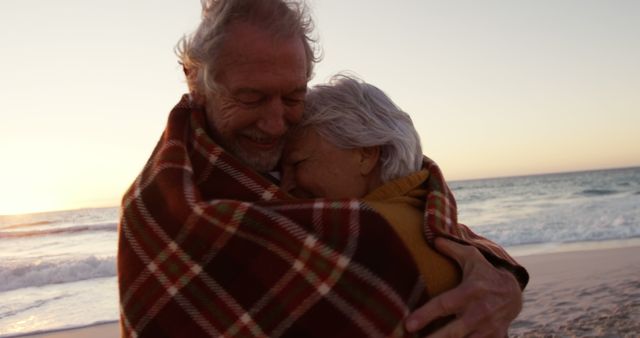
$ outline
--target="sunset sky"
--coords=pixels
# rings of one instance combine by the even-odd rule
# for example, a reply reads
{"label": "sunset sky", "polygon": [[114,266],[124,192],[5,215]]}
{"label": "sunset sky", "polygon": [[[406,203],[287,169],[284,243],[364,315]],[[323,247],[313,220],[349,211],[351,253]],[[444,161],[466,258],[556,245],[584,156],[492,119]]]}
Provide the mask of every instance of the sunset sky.
{"label": "sunset sky", "polygon": [[[323,82],[336,72],[348,70],[385,91],[401,107],[411,115],[422,138],[424,152],[439,163],[449,180],[632,166],[640,164],[640,0],[619,0],[427,1],[310,0],[324,57],[311,84]],[[168,113],[187,88],[172,49],[181,36],[194,30],[200,18],[199,0],[56,0],[1,0],[0,5],[0,105],[0,214],[117,205],[122,194],[143,166],[160,135]]]}

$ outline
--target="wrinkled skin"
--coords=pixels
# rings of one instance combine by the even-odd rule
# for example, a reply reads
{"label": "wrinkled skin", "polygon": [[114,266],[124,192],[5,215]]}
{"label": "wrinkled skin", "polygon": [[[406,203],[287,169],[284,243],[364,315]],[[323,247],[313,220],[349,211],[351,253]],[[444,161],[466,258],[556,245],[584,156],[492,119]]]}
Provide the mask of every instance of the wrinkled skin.
{"label": "wrinkled skin", "polygon": [[209,126],[217,142],[243,162],[259,172],[266,173],[274,169],[280,158],[288,129],[301,119],[307,87],[307,71],[305,50],[302,40],[297,37],[274,37],[259,27],[247,23],[239,22],[230,26],[227,39],[221,51],[217,65],[219,70],[215,75],[218,90],[202,95],[193,93],[205,107]]}
{"label": "wrinkled skin", "polygon": [[518,282],[513,274],[505,270],[495,267],[485,259],[479,251],[473,247],[459,244],[439,237],[436,241],[436,248],[442,253],[456,260],[462,269],[463,278],[460,285],[434,298],[411,314],[405,323],[408,331],[414,332],[420,329],[438,317],[454,314],[456,318],[448,324],[429,336],[434,338],[451,337],[506,337],[510,323],[517,317],[522,307],[522,293]]}

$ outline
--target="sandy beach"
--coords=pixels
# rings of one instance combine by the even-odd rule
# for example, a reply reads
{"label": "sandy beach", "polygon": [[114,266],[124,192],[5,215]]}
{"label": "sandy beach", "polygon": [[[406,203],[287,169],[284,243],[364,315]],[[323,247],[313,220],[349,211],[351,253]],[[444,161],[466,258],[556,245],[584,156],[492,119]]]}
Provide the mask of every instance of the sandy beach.
{"label": "sandy beach", "polygon": [[[640,266],[640,246],[632,247],[535,255],[518,257],[518,261],[527,268],[531,276],[530,282],[524,294],[525,300],[523,311],[512,325],[509,337],[640,337]],[[118,323],[109,323],[82,328],[27,336],[42,338],[98,338],[117,337],[119,333]]]}
{"label": "sandy beach", "polygon": [[640,337],[640,247],[633,247],[573,252],[518,257],[518,261],[527,268],[531,276],[530,282],[524,294],[525,299],[523,311],[512,325],[509,336],[516,337]]}

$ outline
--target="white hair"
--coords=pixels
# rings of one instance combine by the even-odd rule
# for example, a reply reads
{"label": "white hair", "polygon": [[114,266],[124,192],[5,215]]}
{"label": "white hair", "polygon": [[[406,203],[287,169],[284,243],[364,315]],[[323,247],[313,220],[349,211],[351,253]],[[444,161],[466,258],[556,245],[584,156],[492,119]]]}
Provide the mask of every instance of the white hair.
{"label": "white hair", "polygon": [[187,81],[190,91],[204,96],[208,93],[217,89],[215,78],[217,71],[217,62],[224,44],[229,28],[233,23],[242,22],[255,25],[279,38],[300,37],[303,41],[306,56],[307,68],[307,79],[311,78],[314,63],[319,61],[320,57],[316,55],[316,40],[312,38],[313,24],[304,3],[290,0],[201,0],[202,6],[202,20],[199,26],[192,35],[183,37],[176,46],[175,50],[187,75]]}
{"label": "white hair", "polygon": [[383,91],[352,76],[339,74],[332,77],[328,84],[314,86],[306,96],[306,105],[302,121],[296,128],[312,127],[322,137],[338,148],[349,149],[365,147],[380,146],[381,180],[385,182],[407,175],[421,169],[423,158],[419,135],[414,127],[410,116],[399,108]]}

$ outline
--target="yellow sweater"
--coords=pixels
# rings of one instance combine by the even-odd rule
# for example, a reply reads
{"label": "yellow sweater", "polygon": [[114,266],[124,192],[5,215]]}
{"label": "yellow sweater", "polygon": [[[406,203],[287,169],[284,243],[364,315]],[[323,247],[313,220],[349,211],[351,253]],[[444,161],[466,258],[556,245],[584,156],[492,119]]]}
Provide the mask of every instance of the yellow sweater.
{"label": "yellow sweater", "polygon": [[424,202],[427,191],[419,186],[428,178],[429,173],[425,170],[421,170],[404,177],[391,181],[376,189],[364,197],[367,204],[371,206],[389,222],[399,236],[404,242],[414,258],[416,264],[426,283],[428,294],[432,297],[456,286],[461,280],[459,268],[455,262],[439,253],[428,245],[423,237],[421,229],[423,222]]}

